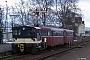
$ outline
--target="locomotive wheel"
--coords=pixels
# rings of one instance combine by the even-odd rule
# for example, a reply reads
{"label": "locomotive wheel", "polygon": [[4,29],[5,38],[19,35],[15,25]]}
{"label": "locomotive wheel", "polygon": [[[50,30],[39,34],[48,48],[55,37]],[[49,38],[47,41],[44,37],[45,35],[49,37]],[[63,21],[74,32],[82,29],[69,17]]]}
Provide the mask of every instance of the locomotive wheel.
{"label": "locomotive wheel", "polygon": [[12,53],[17,53],[18,52],[17,49],[18,51],[18,46],[14,44],[12,44]]}
{"label": "locomotive wheel", "polygon": [[33,44],[32,45],[30,48],[30,53],[33,54],[36,52],[36,46],[37,45]]}

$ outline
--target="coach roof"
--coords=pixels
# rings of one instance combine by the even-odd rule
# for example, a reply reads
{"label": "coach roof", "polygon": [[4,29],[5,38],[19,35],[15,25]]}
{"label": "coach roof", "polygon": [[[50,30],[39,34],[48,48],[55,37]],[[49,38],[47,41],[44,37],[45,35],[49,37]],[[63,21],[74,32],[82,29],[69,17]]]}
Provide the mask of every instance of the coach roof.
{"label": "coach roof", "polygon": [[50,29],[53,31],[64,31],[65,29],[53,28]]}
{"label": "coach roof", "polygon": [[67,32],[75,32],[72,30],[68,30],[66,29]]}

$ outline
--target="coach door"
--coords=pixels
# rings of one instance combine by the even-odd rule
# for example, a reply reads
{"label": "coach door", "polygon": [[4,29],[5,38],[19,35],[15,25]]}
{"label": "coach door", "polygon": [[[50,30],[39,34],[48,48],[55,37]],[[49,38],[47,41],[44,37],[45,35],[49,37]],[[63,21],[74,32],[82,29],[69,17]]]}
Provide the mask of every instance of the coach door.
{"label": "coach door", "polygon": [[63,40],[64,38],[64,43],[66,43],[67,38],[67,34],[65,30],[63,33],[63,38],[64,36]]}

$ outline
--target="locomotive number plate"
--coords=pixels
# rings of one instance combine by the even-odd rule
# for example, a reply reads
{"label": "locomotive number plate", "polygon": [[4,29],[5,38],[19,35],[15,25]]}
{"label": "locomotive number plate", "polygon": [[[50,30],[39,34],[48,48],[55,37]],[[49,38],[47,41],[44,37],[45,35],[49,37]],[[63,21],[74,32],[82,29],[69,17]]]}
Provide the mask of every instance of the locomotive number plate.
{"label": "locomotive number plate", "polygon": [[21,52],[25,51],[24,50],[24,44],[18,44],[18,48],[19,47]]}

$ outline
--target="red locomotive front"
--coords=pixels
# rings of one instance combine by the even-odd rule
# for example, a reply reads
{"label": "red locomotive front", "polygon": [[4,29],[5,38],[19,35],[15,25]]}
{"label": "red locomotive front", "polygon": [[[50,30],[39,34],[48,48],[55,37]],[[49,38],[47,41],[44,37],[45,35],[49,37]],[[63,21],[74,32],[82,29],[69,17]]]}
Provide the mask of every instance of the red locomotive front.
{"label": "red locomotive front", "polygon": [[64,44],[63,35],[64,29],[51,28],[45,27],[41,27],[41,32],[42,38],[42,42],[45,42],[46,40],[47,46],[52,46]]}

